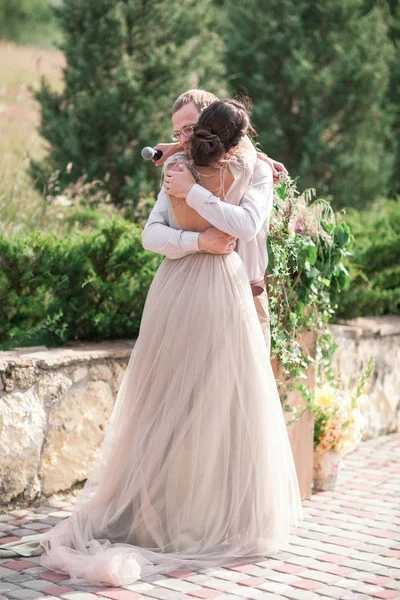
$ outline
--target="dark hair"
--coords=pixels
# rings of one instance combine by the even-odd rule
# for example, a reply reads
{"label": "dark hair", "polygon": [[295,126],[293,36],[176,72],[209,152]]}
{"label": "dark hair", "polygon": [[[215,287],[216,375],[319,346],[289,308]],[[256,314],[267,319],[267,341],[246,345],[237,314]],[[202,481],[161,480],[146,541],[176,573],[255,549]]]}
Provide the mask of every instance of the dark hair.
{"label": "dark hair", "polygon": [[191,140],[190,156],[194,163],[199,166],[208,166],[217,161],[227,152],[232,148],[238,145],[241,139],[248,131],[255,132],[251,125],[248,111],[243,103],[234,99],[224,99],[215,101],[202,111],[194,128]]}

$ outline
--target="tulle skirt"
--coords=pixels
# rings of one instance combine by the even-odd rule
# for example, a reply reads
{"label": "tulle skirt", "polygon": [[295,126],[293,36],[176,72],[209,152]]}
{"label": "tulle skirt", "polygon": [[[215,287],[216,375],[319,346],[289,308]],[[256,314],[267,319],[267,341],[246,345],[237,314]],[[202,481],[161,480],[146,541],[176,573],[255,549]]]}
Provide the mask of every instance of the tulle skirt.
{"label": "tulle skirt", "polygon": [[175,260],[166,258],[160,265],[149,289],[142,317],[139,335],[129,360],[94,468],[76,502],[72,515],[44,534],[41,564],[51,569],[68,573],[72,582],[116,586],[127,585],[145,576],[182,568],[191,569],[222,565],[244,557],[267,555],[289,547],[290,528],[303,516],[297,477],[280,400],[244,265],[237,253],[227,255],[197,253]]}

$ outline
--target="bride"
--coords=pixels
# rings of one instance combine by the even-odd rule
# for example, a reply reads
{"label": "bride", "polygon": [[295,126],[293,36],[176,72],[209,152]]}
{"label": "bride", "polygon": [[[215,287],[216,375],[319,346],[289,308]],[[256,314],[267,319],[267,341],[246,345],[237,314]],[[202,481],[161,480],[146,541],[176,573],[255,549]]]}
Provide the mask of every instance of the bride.
{"label": "bride", "polygon": [[[71,583],[126,586],[144,576],[184,568],[194,569],[229,564],[244,557],[264,556],[289,547],[290,526],[295,526],[303,516],[297,478],[283,413],[261,328],[244,264],[237,253],[218,255],[200,251],[178,259],[165,258],[159,267],[148,291],[138,337],[127,367],[95,466],[77,500],[71,516],[40,536],[42,566],[69,574]],[[185,155],[173,156],[168,168],[185,159],[199,182],[227,203],[250,182],[254,164],[253,155],[241,149],[240,142],[251,125],[244,105],[229,99],[215,102],[202,112],[194,128],[189,158]],[[170,223],[174,228],[203,232],[211,225],[183,201],[169,196]]]}

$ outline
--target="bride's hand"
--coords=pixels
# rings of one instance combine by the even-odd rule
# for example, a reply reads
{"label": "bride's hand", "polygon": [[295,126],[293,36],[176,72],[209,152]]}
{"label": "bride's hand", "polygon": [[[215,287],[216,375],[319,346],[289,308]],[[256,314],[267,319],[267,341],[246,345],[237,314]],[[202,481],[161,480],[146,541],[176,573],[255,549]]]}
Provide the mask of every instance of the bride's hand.
{"label": "bride's hand", "polygon": [[185,199],[190,189],[196,182],[192,173],[185,163],[175,163],[173,170],[167,168],[164,178],[164,188],[167,194],[176,198],[180,198]]}

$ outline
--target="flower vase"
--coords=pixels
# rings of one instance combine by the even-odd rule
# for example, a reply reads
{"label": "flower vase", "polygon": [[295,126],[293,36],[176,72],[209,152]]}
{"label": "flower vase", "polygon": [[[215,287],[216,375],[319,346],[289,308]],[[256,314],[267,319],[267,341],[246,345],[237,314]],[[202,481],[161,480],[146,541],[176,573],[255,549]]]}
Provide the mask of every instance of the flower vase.
{"label": "flower vase", "polygon": [[328,450],[321,453],[314,450],[313,469],[313,491],[326,491],[335,489],[342,459],[342,455],[338,452],[334,450]]}

